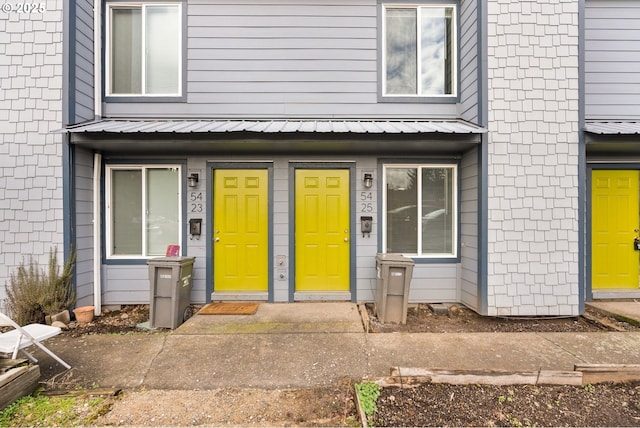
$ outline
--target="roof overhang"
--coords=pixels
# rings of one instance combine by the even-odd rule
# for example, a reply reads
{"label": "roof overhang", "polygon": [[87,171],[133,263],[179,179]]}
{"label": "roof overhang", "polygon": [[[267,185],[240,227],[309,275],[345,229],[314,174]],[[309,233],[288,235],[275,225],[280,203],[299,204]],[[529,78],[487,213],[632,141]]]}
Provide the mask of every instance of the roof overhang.
{"label": "roof overhang", "polygon": [[409,153],[429,153],[462,152],[479,143],[481,134],[486,132],[486,128],[461,120],[238,120],[172,119],[106,119],[67,127],[63,132],[71,134],[71,143],[105,152],[120,153],[147,153],[160,150],[164,153],[181,153],[190,154],[206,152],[267,153],[306,152],[310,153],[331,152],[371,153],[386,154],[401,151]]}
{"label": "roof overhang", "polygon": [[584,128],[585,132],[598,135],[640,135],[640,121],[586,121]]}
{"label": "roof overhang", "polygon": [[590,161],[597,158],[608,159],[629,159],[630,156],[636,157],[640,155],[640,121],[625,121],[621,120],[609,121],[598,121],[592,120],[586,122],[584,127],[587,155]]}
{"label": "roof overhang", "polygon": [[400,121],[386,120],[382,121],[376,120],[203,120],[191,119],[187,120],[147,119],[132,120],[126,119],[106,119],[98,121],[67,127],[63,132],[74,133],[119,133],[123,134],[138,133],[148,134],[155,133],[189,134],[200,133],[237,133],[241,132],[258,133],[311,133],[396,134],[418,134],[433,133],[456,134],[478,134],[485,133],[486,129],[474,124],[460,120],[404,120]]}

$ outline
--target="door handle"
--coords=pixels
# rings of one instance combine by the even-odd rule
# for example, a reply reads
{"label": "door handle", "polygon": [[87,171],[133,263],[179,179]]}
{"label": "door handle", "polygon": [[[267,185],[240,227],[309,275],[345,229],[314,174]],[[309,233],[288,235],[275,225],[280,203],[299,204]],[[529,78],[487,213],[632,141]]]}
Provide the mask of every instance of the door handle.
{"label": "door handle", "polygon": [[219,236],[218,238],[217,236],[215,239],[215,242],[219,242],[220,240]]}
{"label": "door handle", "polygon": [[348,242],[349,240],[349,238],[345,237],[344,240],[344,242]]}

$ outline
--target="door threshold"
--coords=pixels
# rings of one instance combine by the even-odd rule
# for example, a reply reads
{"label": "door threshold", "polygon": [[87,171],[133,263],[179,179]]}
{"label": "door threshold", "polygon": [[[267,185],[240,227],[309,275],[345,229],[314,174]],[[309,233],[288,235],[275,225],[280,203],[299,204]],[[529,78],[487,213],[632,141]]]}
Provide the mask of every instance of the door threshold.
{"label": "door threshold", "polygon": [[211,295],[211,300],[214,301],[268,301],[268,292],[214,292]]}
{"label": "door threshold", "polygon": [[640,289],[610,289],[608,290],[603,290],[593,291],[592,296],[593,300],[618,299],[635,299],[640,298]]}
{"label": "door threshold", "polygon": [[294,292],[294,301],[351,301],[351,292]]}

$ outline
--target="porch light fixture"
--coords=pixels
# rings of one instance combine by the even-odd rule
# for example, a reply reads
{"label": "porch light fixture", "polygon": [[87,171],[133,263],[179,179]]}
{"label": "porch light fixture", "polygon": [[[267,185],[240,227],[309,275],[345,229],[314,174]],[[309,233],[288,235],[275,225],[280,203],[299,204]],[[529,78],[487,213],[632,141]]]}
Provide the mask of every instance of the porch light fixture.
{"label": "porch light fixture", "polygon": [[363,184],[365,188],[371,188],[372,186],[373,181],[373,177],[371,173],[364,173],[363,178]]}
{"label": "porch light fixture", "polygon": [[187,177],[188,183],[188,187],[192,188],[196,187],[199,180],[199,175],[196,173],[192,173]]}

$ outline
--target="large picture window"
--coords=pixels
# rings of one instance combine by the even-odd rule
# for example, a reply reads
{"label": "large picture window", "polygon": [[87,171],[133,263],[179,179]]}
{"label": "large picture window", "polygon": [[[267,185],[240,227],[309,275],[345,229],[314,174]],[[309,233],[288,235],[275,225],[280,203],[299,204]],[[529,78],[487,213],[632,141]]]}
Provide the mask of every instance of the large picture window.
{"label": "large picture window", "polygon": [[180,168],[176,166],[130,166],[108,166],[106,170],[107,176],[106,184],[107,192],[107,255],[111,258],[145,258],[165,255],[167,246],[171,244],[181,244],[180,199]]}
{"label": "large picture window", "polygon": [[109,75],[107,81],[107,95],[122,96],[177,96],[181,94],[181,4],[151,4],[113,3],[108,6],[107,15],[108,44],[107,49],[107,69]]}
{"label": "large picture window", "polygon": [[386,217],[385,223],[384,246],[386,252],[400,253],[420,257],[457,257],[457,169],[455,165],[386,165],[384,169],[384,210]]}
{"label": "large picture window", "polygon": [[383,7],[384,18],[383,45],[384,58],[383,83],[383,95],[388,96],[456,96],[456,11],[454,5],[438,5],[410,6],[389,4]]}

